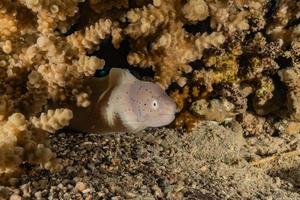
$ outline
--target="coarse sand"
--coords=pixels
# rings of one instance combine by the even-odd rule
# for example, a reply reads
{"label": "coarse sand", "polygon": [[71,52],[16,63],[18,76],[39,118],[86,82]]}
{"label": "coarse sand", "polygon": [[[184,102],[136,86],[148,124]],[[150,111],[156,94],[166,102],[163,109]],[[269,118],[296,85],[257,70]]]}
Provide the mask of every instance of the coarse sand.
{"label": "coarse sand", "polygon": [[51,137],[52,148],[63,161],[64,169],[58,173],[54,173],[28,165],[23,165],[27,172],[19,178],[11,178],[7,186],[0,186],[0,198],[13,200],[24,199],[110,199],[114,200],[127,199],[153,200],[158,199],[184,199],[217,200],[229,199],[236,200],[242,199],[283,200],[295,200],[300,199],[300,157],[298,152],[300,148],[300,134],[275,136],[261,135],[253,137],[244,137],[243,130],[237,122],[233,121],[222,125],[212,122],[205,122],[199,125],[190,133],[185,133],[172,129],[165,128],[151,129],[132,134],[128,133],[105,136],[72,132],[57,133]]}

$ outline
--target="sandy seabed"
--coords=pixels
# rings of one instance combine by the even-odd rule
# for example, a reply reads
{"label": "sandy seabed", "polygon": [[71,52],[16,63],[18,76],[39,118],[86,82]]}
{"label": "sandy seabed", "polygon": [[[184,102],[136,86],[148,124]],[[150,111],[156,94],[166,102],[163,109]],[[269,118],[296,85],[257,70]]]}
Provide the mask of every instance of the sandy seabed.
{"label": "sandy seabed", "polygon": [[[53,150],[57,153],[58,157],[64,159],[64,167],[61,172],[53,174],[46,170],[23,166],[28,171],[18,179],[10,179],[10,186],[0,186],[0,195],[5,199],[15,200],[20,199],[139,199],[147,200],[156,199],[191,199],[210,200],[233,199],[292,200],[300,199],[300,160],[298,155],[300,135],[274,136],[263,135],[245,138],[241,126],[236,122],[220,125],[213,122],[205,122],[198,126],[190,133],[182,133],[173,129],[162,128],[146,130],[135,134],[122,134],[106,136],[70,132],[55,134],[51,139]],[[282,155],[277,158],[273,155]]]}

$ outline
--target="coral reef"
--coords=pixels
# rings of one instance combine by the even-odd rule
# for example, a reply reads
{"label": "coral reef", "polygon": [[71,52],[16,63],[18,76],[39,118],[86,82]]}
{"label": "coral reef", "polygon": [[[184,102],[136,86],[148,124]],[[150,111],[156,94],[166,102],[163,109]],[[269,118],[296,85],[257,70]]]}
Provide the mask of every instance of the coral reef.
{"label": "coral reef", "polygon": [[217,121],[221,122],[228,118],[230,118],[234,116],[233,109],[234,109],[234,105],[226,100],[227,99],[214,99],[208,102],[204,99],[202,99],[192,103],[191,108],[192,113],[199,116],[199,117],[203,117],[206,120]]}
{"label": "coral reef", "polygon": [[[200,119],[222,122],[229,118],[237,118],[249,136],[277,131],[283,134],[289,132],[299,131],[300,114],[299,89],[300,70],[299,65],[300,46],[299,21],[300,15],[299,10],[300,4],[291,0],[284,1],[242,0],[137,0],[131,1],[85,0],[20,0],[14,1],[0,0],[0,174],[17,171],[19,165],[24,162],[39,164],[44,167],[58,169],[58,163],[47,142],[48,134],[66,126],[72,117],[72,111],[67,108],[70,102],[80,107],[88,107],[90,103],[89,97],[92,92],[90,88],[85,87],[83,83],[95,74],[98,69],[123,66],[106,66],[99,52],[107,51],[102,48],[103,40],[122,52],[123,44],[127,43],[126,51],[127,61],[124,65],[154,72],[154,81],[169,92],[177,104],[179,113],[174,125],[191,130]],[[54,110],[52,104],[60,105]],[[112,61],[120,58],[110,57]]]}
{"label": "coral reef", "polygon": [[[95,56],[88,56],[84,50],[88,48],[92,52],[92,45],[96,46],[111,33],[111,21],[103,19],[83,31],[74,32],[67,37],[63,35],[73,24],[79,9],[78,5],[79,1],[49,1],[45,0],[37,1],[23,1],[0,1],[1,16],[0,49],[1,76],[0,81],[0,111],[0,150],[0,174],[12,173],[18,170],[19,165],[24,162],[35,163],[49,169],[57,169],[61,167],[48,146],[47,135],[68,125],[72,117],[72,111],[63,107],[72,101],[79,106],[85,107],[89,105],[89,96],[91,92],[89,88],[84,88],[81,83],[87,78],[93,76],[96,70],[104,67],[104,60],[100,59]],[[58,103],[62,107],[55,110],[49,110],[51,103]]]}
{"label": "coral reef", "polygon": [[[192,68],[189,63],[201,58],[203,50],[212,47],[219,47],[224,41],[224,37],[221,32],[204,33],[192,34],[187,32],[183,26],[190,21],[193,22],[201,21],[208,16],[208,9],[205,1],[189,1],[185,4],[179,0],[173,1],[165,0],[167,1],[154,1],[153,4],[131,10],[126,14],[126,19],[129,23],[123,33],[131,39],[131,51],[128,56],[128,60],[129,64],[145,68],[150,67],[156,72],[155,79],[163,88],[167,88],[172,82],[177,82],[184,87],[186,80],[181,74],[191,72]],[[193,13],[186,10],[194,6],[193,4],[201,4],[199,12],[196,7]]]}

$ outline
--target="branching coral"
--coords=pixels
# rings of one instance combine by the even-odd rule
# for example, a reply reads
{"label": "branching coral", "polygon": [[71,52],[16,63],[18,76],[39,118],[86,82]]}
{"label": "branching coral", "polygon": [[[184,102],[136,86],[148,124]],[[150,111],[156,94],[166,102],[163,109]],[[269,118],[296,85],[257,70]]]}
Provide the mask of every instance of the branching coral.
{"label": "branching coral", "polygon": [[[20,0],[21,3],[35,13],[36,13],[38,20],[37,19],[38,25],[38,29],[41,33],[45,34],[53,32],[55,29],[59,27],[59,23],[65,21],[70,17],[74,17],[77,12],[78,12],[78,8],[77,6],[79,1],[77,0],[66,0],[62,1],[56,0]],[[66,33],[67,29],[65,28],[61,30]]]}
{"label": "branching coral", "polygon": [[80,51],[85,51],[85,49],[91,50],[95,47],[99,46],[100,41],[106,38],[111,32],[112,23],[109,19],[103,20],[105,19],[101,19],[93,25],[85,29],[84,32],[76,32],[71,35],[67,38],[68,42],[75,47]]}
{"label": "branching coral", "polygon": [[234,55],[230,55],[226,54],[222,55],[211,54],[208,58],[205,59],[205,62],[207,69],[203,68],[202,70],[195,70],[193,74],[193,77],[197,83],[198,83],[205,86],[208,92],[210,92],[213,90],[213,86],[214,84],[223,83],[230,83],[237,82],[238,80],[238,68],[237,57]]}
{"label": "branching coral", "polygon": [[259,84],[257,90],[256,88],[255,94],[253,100],[253,107],[257,114],[261,115],[265,115],[271,112],[275,105],[271,105],[274,104],[274,103],[273,99],[275,87],[272,79],[268,77],[264,77],[259,80]]}
{"label": "branching coral", "polygon": [[[0,166],[1,172],[10,172],[14,169],[19,167],[17,166],[24,161],[45,165],[49,168],[55,168],[59,167],[59,163],[55,159],[55,155],[51,151],[46,145],[46,140],[39,140],[44,136],[38,136],[45,133],[41,133],[40,130],[32,128],[30,131],[30,124],[21,113],[15,113],[8,117],[7,121],[3,121],[1,125],[0,134],[0,156],[1,162]],[[47,121],[55,120],[59,123],[68,123],[69,118],[65,118],[63,117],[59,118],[54,115]],[[53,130],[57,129],[60,127],[53,127]],[[43,124],[45,122],[40,122]],[[49,125],[52,124],[48,122]]]}
{"label": "branching coral", "polygon": [[35,117],[32,118],[31,121],[34,126],[43,130],[53,133],[57,130],[58,130],[66,126],[72,118],[73,117],[72,112],[71,110],[65,109],[59,109],[55,110],[48,110],[47,113],[42,113],[40,117],[39,118]]}
{"label": "branching coral", "polygon": [[234,105],[225,99],[214,99],[208,102],[204,99],[202,99],[192,103],[191,108],[192,113],[206,120],[211,120],[221,122],[229,118],[231,118],[235,115],[233,111],[234,107]]}
{"label": "branching coral", "polygon": [[[157,4],[151,4],[141,9],[135,9],[127,13],[127,19],[129,24],[125,29],[125,34],[131,38],[136,40],[131,43],[133,49],[128,56],[128,62],[133,65],[143,67],[141,68],[152,67],[156,71],[155,78],[158,83],[163,87],[166,88],[173,82],[179,82],[181,86],[185,85],[181,74],[191,72],[192,68],[188,63],[201,58],[204,49],[214,46],[216,47],[220,45],[224,42],[224,36],[219,32],[214,32],[210,34],[205,33],[193,35],[184,30],[183,25],[187,19],[181,17],[182,10],[178,8],[182,5],[180,1],[155,1]],[[203,15],[208,15],[204,8]],[[199,20],[202,20],[206,17],[200,17]],[[187,9],[185,6],[183,9]],[[191,16],[187,16],[189,19]]]}
{"label": "branching coral", "polygon": [[[72,111],[67,109],[48,110],[54,102],[62,106],[72,103],[86,108],[89,104],[90,89],[83,86],[83,82],[89,77],[93,76],[96,70],[104,67],[104,60],[100,59],[95,56],[86,55],[86,47],[91,53],[93,45],[99,45],[102,40],[109,36],[110,32],[111,21],[103,19],[88,28],[84,32],[79,31],[67,37],[62,34],[72,26],[75,15],[78,11],[78,1],[19,0],[21,1],[0,1],[0,20],[1,24],[0,37],[0,62],[1,66],[0,85],[0,159],[0,173],[16,171],[21,163],[26,162],[40,164],[44,167],[54,169],[60,166],[58,162],[48,146],[47,133],[52,133],[68,124],[72,117]],[[81,46],[75,44],[76,39],[82,39]]]}
{"label": "branching coral", "polygon": [[218,29],[222,29],[231,34],[237,31],[246,31],[250,29],[250,21],[256,21],[256,24],[254,24],[254,28],[262,29],[265,24],[265,20],[263,16],[267,11],[266,7],[268,2],[269,1],[259,0],[255,1],[249,0],[227,0],[223,1],[213,0],[206,0],[209,7],[212,20],[211,21],[211,27]]}
{"label": "branching coral", "polygon": [[183,6],[182,11],[182,12],[185,18],[190,21],[193,22],[201,21],[205,19],[209,16],[209,11],[207,3],[203,0],[190,0]]}
{"label": "branching coral", "polygon": [[[230,0],[226,1],[208,0],[169,1],[155,1],[140,8],[136,8],[129,11],[126,16],[128,24],[122,33],[130,39],[131,50],[128,56],[128,63],[141,68],[151,67],[155,73],[155,79],[163,88],[167,88],[171,83],[175,82],[181,87],[186,86],[183,93],[173,92],[174,97],[180,110],[186,110],[192,102],[203,98],[210,102],[215,98],[219,99],[226,98],[235,106],[234,113],[245,113],[248,106],[247,102],[250,101],[256,114],[263,115],[274,113],[279,116],[277,102],[281,102],[282,98],[278,96],[283,92],[275,87],[283,85],[278,83],[277,72],[283,66],[282,59],[292,59],[295,63],[298,50],[288,50],[283,41],[276,38],[276,31],[273,27],[281,27],[282,36],[292,32],[291,43],[294,49],[297,43],[297,20],[299,16],[297,9],[299,5],[289,1],[277,3],[266,1]],[[195,32],[188,32],[189,26],[206,24],[210,24],[205,33],[200,34],[201,28]],[[242,90],[243,85],[247,85],[248,91],[246,95]],[[280,19],[277,23],[269,24],[272,20]],[[282,15],[288,11],[290,11],[290,15]],[[268,35],[273,36],[270,41]],[[229,87],[236,89],[229,91]],[[286,40],[283,36],[278,38]],[[227,85],[227,91],[223,87]],[[275,15],[271,16],[272,11]]]}
{"label": "branching coral", "polygon": [[284,1],[279,1],[277,7],[276,6],[276,11],[272,17],[273,19],[273,23],[268,24],[268,34],[269,34],[274,38],[279,38],[286,42],[286,43],[290,43],[295,39],[299,40],[300,34],[299,29],[299,25],[292,26],[291,24],[296,20],[299,20],[300,16],[300,3],[292,0],[288,0]]}

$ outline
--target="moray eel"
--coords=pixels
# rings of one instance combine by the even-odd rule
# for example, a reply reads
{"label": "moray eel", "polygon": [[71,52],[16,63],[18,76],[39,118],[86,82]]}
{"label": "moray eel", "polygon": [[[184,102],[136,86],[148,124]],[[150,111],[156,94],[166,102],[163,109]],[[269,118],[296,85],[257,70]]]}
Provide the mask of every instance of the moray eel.
{"label": "moray eel", "polygon": [[86,83],[92,89],[91,104],[88,108],[80,108],[76,107],[72,108],[74,116],[70,123],[70,127],[84,132],[104,134],[102,133],[125,132],[135,132],[150,127],[159,127],[167,125],[175,119],[176,105],[174,101],[157,85],[153,83],[136,79],[127,69],[112,68],[108,76],[101,78],[94,77]]}

